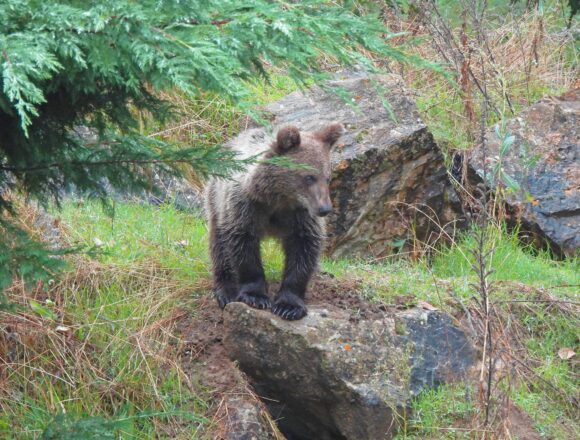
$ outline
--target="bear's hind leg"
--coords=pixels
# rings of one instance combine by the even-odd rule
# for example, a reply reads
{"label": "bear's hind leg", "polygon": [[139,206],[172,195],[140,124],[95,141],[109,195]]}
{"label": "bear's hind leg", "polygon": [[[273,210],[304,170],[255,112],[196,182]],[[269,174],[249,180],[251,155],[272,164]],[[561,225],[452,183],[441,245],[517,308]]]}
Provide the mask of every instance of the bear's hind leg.
{"label": "bear's hind leg", "polygon": [[213,271],[213,277],[214,295],[218,303],[219,307],[223,309],[228,303],[235,301],[238,293],[238,282],[231,264],[229,256],[226,248],[227,244],[224,239],[223,234],[213,223],[210,228],[210,247]]}

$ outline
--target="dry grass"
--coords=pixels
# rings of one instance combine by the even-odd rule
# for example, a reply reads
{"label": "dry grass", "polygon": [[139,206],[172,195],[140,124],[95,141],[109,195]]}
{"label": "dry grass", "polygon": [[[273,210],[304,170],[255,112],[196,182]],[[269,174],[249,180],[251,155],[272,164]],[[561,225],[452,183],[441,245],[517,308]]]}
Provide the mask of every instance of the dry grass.
{"label": "dry grass", "polygon": [[466,149],[474,144],[483,101],[487,98],[491,111],[488,124],[512,116],[544,95],[561,93],[578,83],[578,54],[574,45],[574,31],[563,28],[564,21],[556,3],[541,12],[537,10],[521,11],[521,5],[505,5],[501,11],[488,11],[474,15],[475,8],[471,0],[462,0],[453,6],[458,10],[457,23],[452,23],[433,2],[413,1],[414,11],[404,18],[390,9],[385,19],[391,29],[408,33],[397,41],[403,45],[412,40],[421,43],[410,46],[409,51],[431,61],[447,65],[453,74],[456,84],[451,84],[433,72],[421,71],[401,65],[386,66],[401,74],[410,88],[417,92],[417,102],[425,120],[443,147]]}
{"label": "dry grass", "polygon": [[[175,305],[187,303],[193,286],[176,281],[168,271],[151,262],[128,265],[106,265],[80,257],[71,262],[76,268],[61,280],[50,285],[47,291],[40,289],[28,290],[18,282],[7,293],[9,300],[18,307],[14,312],[0,312],[0,405],[4,421],[12,425],[13,433],[18,437],[37,436],[55,414],[64,412],[80,416],[136,414],[154,410],[168,417],[151,418],[145,432],[172,433],[184,431],[179,419],[173,416],[186,402],[195,400],[191,384],[177,362],[176,346],[178,339],[173,332],[175,322],[189,312]],[[194,412],[199,402],[187,408]]]}

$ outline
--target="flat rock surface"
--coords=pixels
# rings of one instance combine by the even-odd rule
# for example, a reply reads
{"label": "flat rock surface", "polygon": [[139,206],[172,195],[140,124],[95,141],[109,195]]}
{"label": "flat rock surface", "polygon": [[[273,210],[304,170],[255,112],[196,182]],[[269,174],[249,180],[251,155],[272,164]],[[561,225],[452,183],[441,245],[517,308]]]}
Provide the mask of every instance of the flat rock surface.
{"label": "flat rock surface", "polygon": [[[580,103],[580,88],[576,88],[557,98],[551,97],[544,98],[523,112],[519,116],[508,121],[506,127],[508,132],[516,138],[502,161],[503,170],[520,185],[521,190],[506,192],[507,201],[514,218],[520,221],[525,231],[531,232],[539,244],[548,243],[557,254],[576,255],[580,247],[580,131],[579,127]],[[488,172],[498,162],[501,142],[494,127],[487,132],[487,153]],[[483,160],[481,148],[476,148],[472,152],[468,163],[471,175],[481,179],[483,175]]]}

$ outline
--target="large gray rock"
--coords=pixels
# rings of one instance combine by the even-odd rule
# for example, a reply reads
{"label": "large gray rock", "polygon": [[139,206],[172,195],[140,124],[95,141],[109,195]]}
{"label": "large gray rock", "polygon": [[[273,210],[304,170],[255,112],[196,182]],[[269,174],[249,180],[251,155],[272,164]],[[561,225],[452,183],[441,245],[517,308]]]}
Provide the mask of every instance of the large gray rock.
{"label": "large gray rock", "polygon": [[[501,162],[506,174],[518,182],[522,190],[505,193],[511,219],[520,223],[524,231],[532,234],[538,244],[549,244],[556,254],[575,255],[580,248],[580,131],[579,127],[580,101],[580,87],[558,98],[544,98],[523,112],[517,117],[508,121],[505,127],[516,139]],[[487,160],[489,173],[499,159],[500,141],[493,126],[486,135],[488,151]],[[471,180],[481,180],[483,173],[483,161],[481,148],[476,148],[471,153],[468,163]]]}
{"label": "large gray rock", "polygon": [[475,353],[463,332],[453,325],[449,317],[439,312],[419,309],[367,319],[356,318],[349,311],[312,306],[304,320],[291,322],[280,319],[267,311],[255,310],[242,303],[232,303],[226,306],[224,320],[225,330],[224,343],[228,354],[248,376],[257,394],[261,396],[288,439],[354,439],[358,440],[391,438],[395,433],[402,414],[409,411],[410,398],[426,387],[435,385],[463,376],[474,363]]}
{"label": "large gray rock", "polygon": [[[274,128],[292,123],[304,130],[313,130],[333,121],[342,122],[348,128],[332,158],[334,170],[331,185],[331,194],[334,210],[327,220],[328,252],[333,256],[356,255],[379,256],[389,254],[414,238],[428,240],[441,234],[440,224],[450,230],[457,226],[456,221],[463,217],[457,195],[448,178],[442,155],[426,126],[419,117],[416,107],[400,77],[393,75],[369,76],[351,75],[344,78],[326,82],[324,88],[314,87],[306,92],[296,92],[266,107]],[[343,99],[345,92],[349,96],[348,100]]]}

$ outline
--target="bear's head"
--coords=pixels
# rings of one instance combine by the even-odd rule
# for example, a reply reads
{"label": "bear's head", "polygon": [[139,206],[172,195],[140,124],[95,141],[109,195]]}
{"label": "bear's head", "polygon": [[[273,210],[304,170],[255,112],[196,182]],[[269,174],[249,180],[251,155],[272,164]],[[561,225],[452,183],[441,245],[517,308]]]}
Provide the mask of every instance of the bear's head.
{"label": "bear's head", "polygon": [[271,145],[271,151],[270,156],[283,156],[289,158],[295,163],[307,167],[293,168],[278,166],[274,167],[269,166],[268,180],[269,192],[274,196],[301,206],[309,210],[311,214],[322,217],[328,215],[332,210],[329,188],[331,173],[331,166],[330,157],[332,149],[344,131],[343,125],[339,123],[333,123],[313,132],[300,132],[296,126],[286,126],[278,131],[276,139]]}

